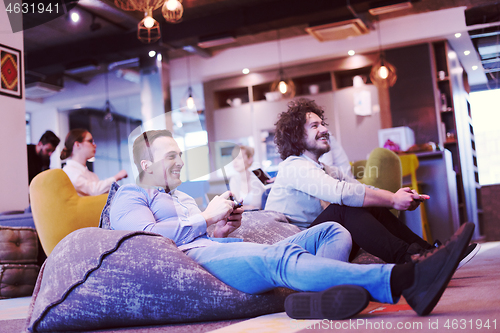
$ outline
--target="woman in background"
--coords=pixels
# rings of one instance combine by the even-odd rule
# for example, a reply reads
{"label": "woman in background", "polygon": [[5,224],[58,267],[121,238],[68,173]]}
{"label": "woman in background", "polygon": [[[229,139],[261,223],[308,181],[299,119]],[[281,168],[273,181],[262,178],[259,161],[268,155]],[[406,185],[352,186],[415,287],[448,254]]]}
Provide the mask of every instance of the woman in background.
{"label": "woman in background", "polygon": [[77,192],[81,196],[89,196],[102,194],[108,192],[112,183],[127,177],[127,172],[124,170],[119,171],[116,175],[103,180],[99,180],[98,176],[87,168],[86,164],[87,160],[95,156],[96,149],[96,145],[90,132],[84,129],[73,129],[66,135],[65,144],[60,156],[61,160],[68,159],[63,169],[69,177]]}
{"label": "woman in background", "polygon": [[238,201],[244,200],[242,208],[246,210],[260,209],[262,202],[262,195],[265,190],[265,186],[249,168],[253,164],[254,148],[247,146],[237,146],[233,151],[233,158],[234,156],[233,166],[237,173],[232,176],[229,183],[230,189],[233,194]]}

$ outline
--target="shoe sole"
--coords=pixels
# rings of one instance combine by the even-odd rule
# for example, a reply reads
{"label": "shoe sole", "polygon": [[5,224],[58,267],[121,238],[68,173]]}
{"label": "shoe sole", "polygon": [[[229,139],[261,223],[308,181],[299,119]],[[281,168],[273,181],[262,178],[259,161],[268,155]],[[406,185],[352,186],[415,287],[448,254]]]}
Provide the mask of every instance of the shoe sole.
{"label": "shoe sole", "polygon": [[481,247],[479,243],[478,243],[474,249],[471,253],[469,253],[466,257],[461,260],[457,268],[457,270],[459,269],[470,261],[479,251]]}
{"label": "shoe sole", "polygon": [[323,319],[336,320],[349,318],[357,314],[367,307],[369,300],[369,294],[364,288],[354,285],[342,285],[333,287],[321,292],[300,292],[288,296],[285,301],[285,311],[289,317],[296,319]]}
{"label": "shoe sole", "polygon": [[446,288],[458,266],[461,257],[468,245],[472,236],[474,228],[474,223],[468,222],[463,224],[457,232],[458,238],[454,247],[449,251],[451,252],[441,271],[434,280],[434,282],[417,306],[412,307],[420,316],[424,316],[428,314],[433,310]]}

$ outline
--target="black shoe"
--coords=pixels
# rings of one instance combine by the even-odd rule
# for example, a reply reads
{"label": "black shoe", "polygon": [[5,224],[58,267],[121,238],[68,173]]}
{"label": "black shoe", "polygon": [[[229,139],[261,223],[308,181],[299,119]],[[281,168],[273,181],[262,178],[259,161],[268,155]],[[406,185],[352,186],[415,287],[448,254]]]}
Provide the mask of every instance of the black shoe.
{"label": "black shoe", "polygon": [[407,250],[404,258],[405,262],[411,262],[415,263],[418,259],[419,257],[424,255],[431,250],[426,250],[421,246],[417,243],[414,243],[410,244]]}
{"label": "black shoe", "polygon": [[474,228],[474,223],[468,222],[462,225],[446,244],[434,250],[419,258],[415,265],[414,283],[410,288],[406,289],[402,293],[408,303],[419,315],[423,316],[429,314],[433,309],[439,300],[454,273],[471,238]]}
{"label": "black shoe", "polygon": [[481,246],[477,243],[471,243],[466,249],[465,253],[462,255],[461,260],[459,264],[457,269],[461,268],[461,267],[467,263],[478,253]]}
{"label": "black shoe", "polygon": [[295,319],[327,319],[334,320],[345,319],[353,316],[365,309],[369,302],[369,294],[364,288],[354,285],[342,285],[335,286],[321,292],[301,292],[289,295],[285,301],[285,310],[288,316]]}

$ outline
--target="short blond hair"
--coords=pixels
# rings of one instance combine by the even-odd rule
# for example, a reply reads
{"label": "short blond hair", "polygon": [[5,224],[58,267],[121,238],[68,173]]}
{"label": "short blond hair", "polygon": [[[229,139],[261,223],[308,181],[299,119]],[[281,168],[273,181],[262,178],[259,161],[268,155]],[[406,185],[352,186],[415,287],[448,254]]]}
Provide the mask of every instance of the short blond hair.
{"label": "short blond hair", "polygon": [[240,146],[235,146],[232,153],[233,158],[237,158],[235,157],[239,154],[240,150],[250,159],[251,158],[254,156],[255,151],[253,147],[242,145],[238,145]]}

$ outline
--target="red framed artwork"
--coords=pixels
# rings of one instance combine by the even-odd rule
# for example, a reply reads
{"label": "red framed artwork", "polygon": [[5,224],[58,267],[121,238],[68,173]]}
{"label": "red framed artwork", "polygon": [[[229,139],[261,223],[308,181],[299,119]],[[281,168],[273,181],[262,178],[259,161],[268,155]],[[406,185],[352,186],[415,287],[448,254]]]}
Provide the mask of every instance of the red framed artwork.
{"label": "red framed artwork", "polygon": [[0,65],[1,73],[0,90],[0,94],[12,97],[22,99],[22,73],[21,69],[22,57],[21,51],[4,45],[0,44]]}

